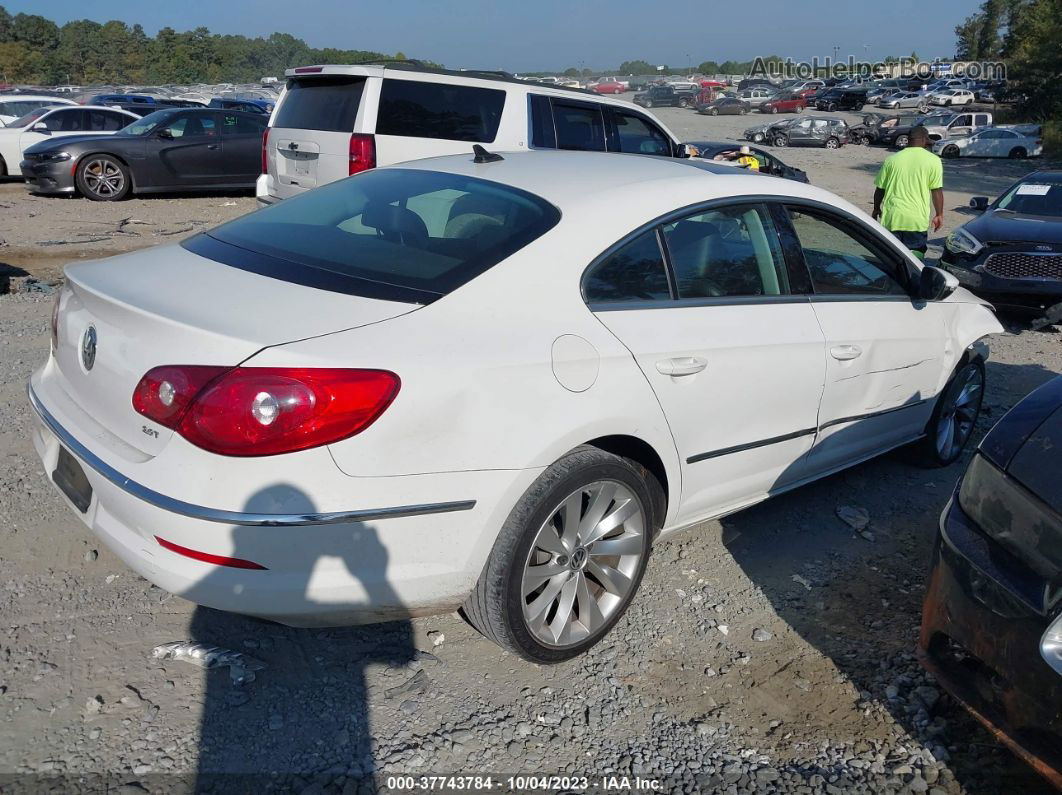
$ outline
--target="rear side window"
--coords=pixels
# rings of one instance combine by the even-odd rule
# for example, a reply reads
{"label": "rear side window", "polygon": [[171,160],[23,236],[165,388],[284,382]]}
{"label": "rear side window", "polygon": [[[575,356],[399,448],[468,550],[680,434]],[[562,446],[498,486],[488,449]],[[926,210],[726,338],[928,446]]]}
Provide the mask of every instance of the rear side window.
{"label": "rear side window", "polygon": [[116,131],[121,129],[127,125],[132,119],[116,112],[87,110],[88,120],[87,130],[92,131]]}
{"label": "rear side window", "polygon": [[273,122],[273,127],[352,133],[361,99],[365,81],[364,77],[331,76],[312,78],[295,78],[288,81],[285,97],[280,104]]}
{"label": "rear side window", "polygon": [[571,104],[554,100],[552,104],[558,149],[566,150],[593,151],[605,151],[605,126],[600,106],[588,104]]}
{"label": "rear side window", "polygon": [[[535,195],[489,181],[438,172],[389,168],[369,171],[355,177],[329,184],[233,221],[184,243],[186,248],[226,264],[289,281],[342,292],[425,304],[446,294],[520,250],[559,222],[560,211]],[[221,249],[208,243],[211,239],[232,245]]]}
{"label": "rear side window", "polygon": [[261,135],[264,131],[266,123],[264,116],[260,119],[240,114],[222,114],[222,135],[244,135],[246,134]]}
{"label": "rear side window", "polygon": [[781,248],[770,217],[762,207],[745,205],[711,210],[670,223],[662,228],[674,271],[679,298],[779,295],[789,292]]}
{"label": "rear side window", "polygon": [[503,90],[430,82],[385,79],[382,86],[376,130],[377,134],[461,141],[490,143],[495,141],[507,93]]}
{"label": "rear side window", "polygon": [[624,245],[602,260],[587,273],[584,283],[584,294],[587,302],[619,302],[657,300],[667,300],[671,298],[664,260],[658,242],[655,230],[650,230]]}

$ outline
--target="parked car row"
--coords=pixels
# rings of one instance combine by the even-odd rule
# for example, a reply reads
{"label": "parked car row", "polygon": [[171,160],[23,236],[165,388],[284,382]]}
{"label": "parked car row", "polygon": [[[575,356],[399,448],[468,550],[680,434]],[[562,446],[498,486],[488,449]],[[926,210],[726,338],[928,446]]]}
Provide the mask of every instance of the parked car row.
{"label": "parked car row", "polygon": [[757,125],[744,131],[745,139],[754,143],[764,143],[780,147],[793,146],[812,146],[836,149],[849,142],[849,134],[848,125],[843,120],[832,117],[805,116]]}

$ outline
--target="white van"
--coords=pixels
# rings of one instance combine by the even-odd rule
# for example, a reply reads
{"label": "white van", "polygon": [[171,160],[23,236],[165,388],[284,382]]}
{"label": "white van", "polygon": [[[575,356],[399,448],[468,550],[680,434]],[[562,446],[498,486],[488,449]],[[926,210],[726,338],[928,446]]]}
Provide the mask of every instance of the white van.
{"label": "white van", "polygon": [[263,142],[262,173],[255,189],[260,204],[268,204],[379,165],[471,151],[474,143],[494,151],[510,151],[537,148],[626,152],[688,158],[690,151],[656,118],[633,104],[578,90],[525,82],[502,73],[456,72],[401,64],[349,66],[339,65],[306,66],[287,70],[285,88],[272,115]]}

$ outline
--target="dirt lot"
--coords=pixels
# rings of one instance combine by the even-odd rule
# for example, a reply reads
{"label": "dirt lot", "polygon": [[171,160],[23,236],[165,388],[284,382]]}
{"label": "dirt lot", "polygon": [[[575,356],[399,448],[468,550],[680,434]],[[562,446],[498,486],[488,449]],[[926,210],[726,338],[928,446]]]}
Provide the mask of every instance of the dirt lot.
{"label": "dirt lot", "polygon": [[[940,692],[912,659],[936,518],[969,457],[944,470],[918,469],[900,451],[725,519],[700,525],[656,549],[638,599],[610,637],[582,659],[545,669],[506,656],[453,615],[362,629],[295,630],[198,608],[137,578],[91,536],[54,494],[31,449],[24,382],[47,353],[50,297],[35,292],[0,297],[0,719],[0,791],[33,791],[62,775],[62,790],[125,786],[124,792],[271,790],[350,793],[371,791],[366,775],[454,773],[587,774],[595,787],[606,773],[657,777],[665,790],[693,792],[1038,792],[1045,786]],[[137,199],[115,204],[29,197],[19,183],[0,184],[0,262],[48,281],[64,262],[169,242],[254,208],[248,195]],[[1062,347],[1057,327],[1033,333],[1008,320],[1008,333],[994,340],[981,434],[1018,399],[1062,370]],[[887,151],[850,146],[840,150],[781,150],[782,160],[807,170],[813,182],[869,209],[873,175]],[[963,222],[971,194],[993,195],[1036,164],[963,160],[946,164],[947,231]],[[154,645],[187,638],[241,651],[266,663],[253,682],[234,688],[227,671],[151,659]],[[758,118],[710,118],[668,108],[657,113],[681,138],[726,140]],[[835,514],[845,504],[868,510],[873,541],[853,533]]]}

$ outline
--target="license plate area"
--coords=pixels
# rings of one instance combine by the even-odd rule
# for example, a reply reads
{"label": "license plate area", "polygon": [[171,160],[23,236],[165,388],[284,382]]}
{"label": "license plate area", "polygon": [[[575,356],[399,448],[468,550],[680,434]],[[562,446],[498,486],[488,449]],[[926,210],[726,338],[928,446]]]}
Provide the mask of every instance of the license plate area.
{"label": "license plate area", "polygon": [[64,448],[60,446],[56,468],[52,474],[53,481],[81,513],[86,513],[91,503],[92,490],[81,464]]}

